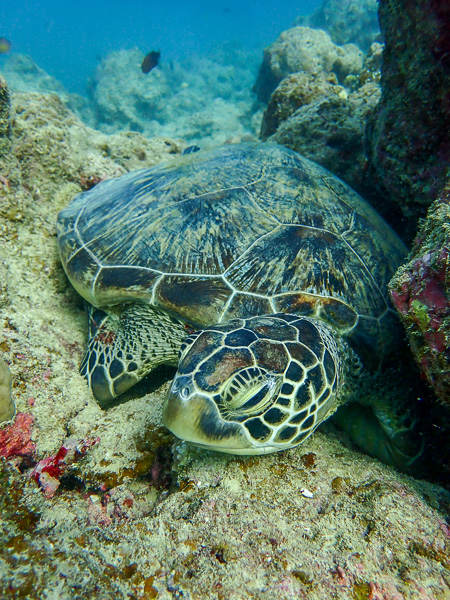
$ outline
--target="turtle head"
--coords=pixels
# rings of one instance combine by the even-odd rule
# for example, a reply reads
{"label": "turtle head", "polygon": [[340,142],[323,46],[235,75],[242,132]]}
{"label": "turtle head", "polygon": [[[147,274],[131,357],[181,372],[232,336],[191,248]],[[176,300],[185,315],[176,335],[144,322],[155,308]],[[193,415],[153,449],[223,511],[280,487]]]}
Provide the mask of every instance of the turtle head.
{"label": "turtle head", "polygon": [[340,377],[338,347],[327,327],[312,319],[292,315],[277,314],[235,320],[205,328],[187,338],[181,347],[178,370],[164,403],[163,412],[164,423],[177,437],[209,449],[235,454],[263,454],[295,446],[308,437],[322,421],[334,411],[337,405],[336,394]]}

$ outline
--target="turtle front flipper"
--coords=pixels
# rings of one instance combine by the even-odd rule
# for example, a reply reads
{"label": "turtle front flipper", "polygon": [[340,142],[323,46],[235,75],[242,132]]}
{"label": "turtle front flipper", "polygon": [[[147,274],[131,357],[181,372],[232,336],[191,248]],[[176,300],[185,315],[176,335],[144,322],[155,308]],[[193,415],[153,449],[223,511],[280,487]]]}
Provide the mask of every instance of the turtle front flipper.
{"label": "turtle front flipper", "polygon": [[89,337],[88,346],[80,368],[80,374],[86,378],[96,399],[103,408],[117,397],[133,386],[160,364],[176,364],[180,347],[188,332],[184,323],[150,306],[133,303],[106,312],[87,304],[89,324]]}
{"label": "turtle front flipper", "polygon": [[[417,426],[419,420],[414,395],[407,385],[401,385],[401,374],[395,369],[386,368],[383,372],[365,376],[360,382],[360,387],[353,395],[354,400],[343,406],[336,412],[333,418],[334,422],[347,433],[351,441],[369,455],[404,472],[417,472],[424,447],[424,441]],[[403,380],[407,381],[406,375]]]}

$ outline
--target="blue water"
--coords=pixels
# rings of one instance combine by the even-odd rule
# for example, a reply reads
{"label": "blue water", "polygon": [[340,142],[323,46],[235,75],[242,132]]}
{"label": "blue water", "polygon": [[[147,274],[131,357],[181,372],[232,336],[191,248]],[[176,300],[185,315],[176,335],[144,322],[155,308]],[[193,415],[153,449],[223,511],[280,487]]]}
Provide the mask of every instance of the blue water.
{"label": "blue water", "polygon": [[117,49],[139,47],[144,53],[154,49],[161,50],[163,63],[195,54],[209,54],[221,41],[240,40],[246,47],[262,49],[274,41],[280,32],[289,27],[297,16],[309,14],[321,4],[320,0],[269,0],[263,1],[241,0],[163,0],[159,2],[144,0],[130,0],[126,2],[115,0],[79,0],[75,2],[60,0],[0,0],[0,36],[9,39],[13,45],[12,51],[29,54],[38,65],[62,82],[69,91],[83,93],[87,80],[102,57]]}

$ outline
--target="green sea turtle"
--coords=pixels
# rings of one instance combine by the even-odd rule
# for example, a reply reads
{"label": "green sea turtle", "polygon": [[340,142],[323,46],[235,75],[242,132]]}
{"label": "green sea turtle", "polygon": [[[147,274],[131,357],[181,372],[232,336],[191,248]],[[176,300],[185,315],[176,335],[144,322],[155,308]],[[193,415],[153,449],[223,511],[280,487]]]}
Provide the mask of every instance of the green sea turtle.
{"label": "green sea turtle", "polygon": [[[248,143],[191,153],[165,164],[127,174],[98,184],[75,198],[58,216],[58,242],[62,263],[70,281],[89,305],[90,337],[81,370],[102,407],[127,390],[163,362],[179,366],[162,410],[166,426],[181,438],[207,448],[238,454],[259,454],[285,449],[303,442],[338,406],[356,394],[366,404],[385,362],[389,363],[401,336],[386,293],[387,284],[406,253],[406,247],[377,213],[354,191],[327,170],[285,148],[270,143]],[[408,430],[397,406],[389,409],[384,392],[375,412],[381,419],[382,451],[370,449],[372,429],[363,431],[358,440],[374,454],[409,454]]]}

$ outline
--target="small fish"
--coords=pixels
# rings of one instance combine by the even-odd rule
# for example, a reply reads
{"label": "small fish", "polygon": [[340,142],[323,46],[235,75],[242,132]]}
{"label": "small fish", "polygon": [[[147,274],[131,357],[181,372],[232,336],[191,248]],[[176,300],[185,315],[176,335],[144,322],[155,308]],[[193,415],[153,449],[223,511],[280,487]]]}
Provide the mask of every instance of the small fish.
{"label": "small fish", "polygon": [[159,51],[152,51],[146,55],[141,65],[142,72],[147,75],[153,68],[157,66],[161,55]]}
{"label": "small fish", "polygon": [[5,38],[0,37],[0,54],[3,54],[8,53],[11,49],[11,42]]}
{"label": "small fish", "polygon": [[200,147],[195,145],[192,145],[187,147],[183,150],[182,155],[186,155],[194,153],[199,151],[200,149]]}

